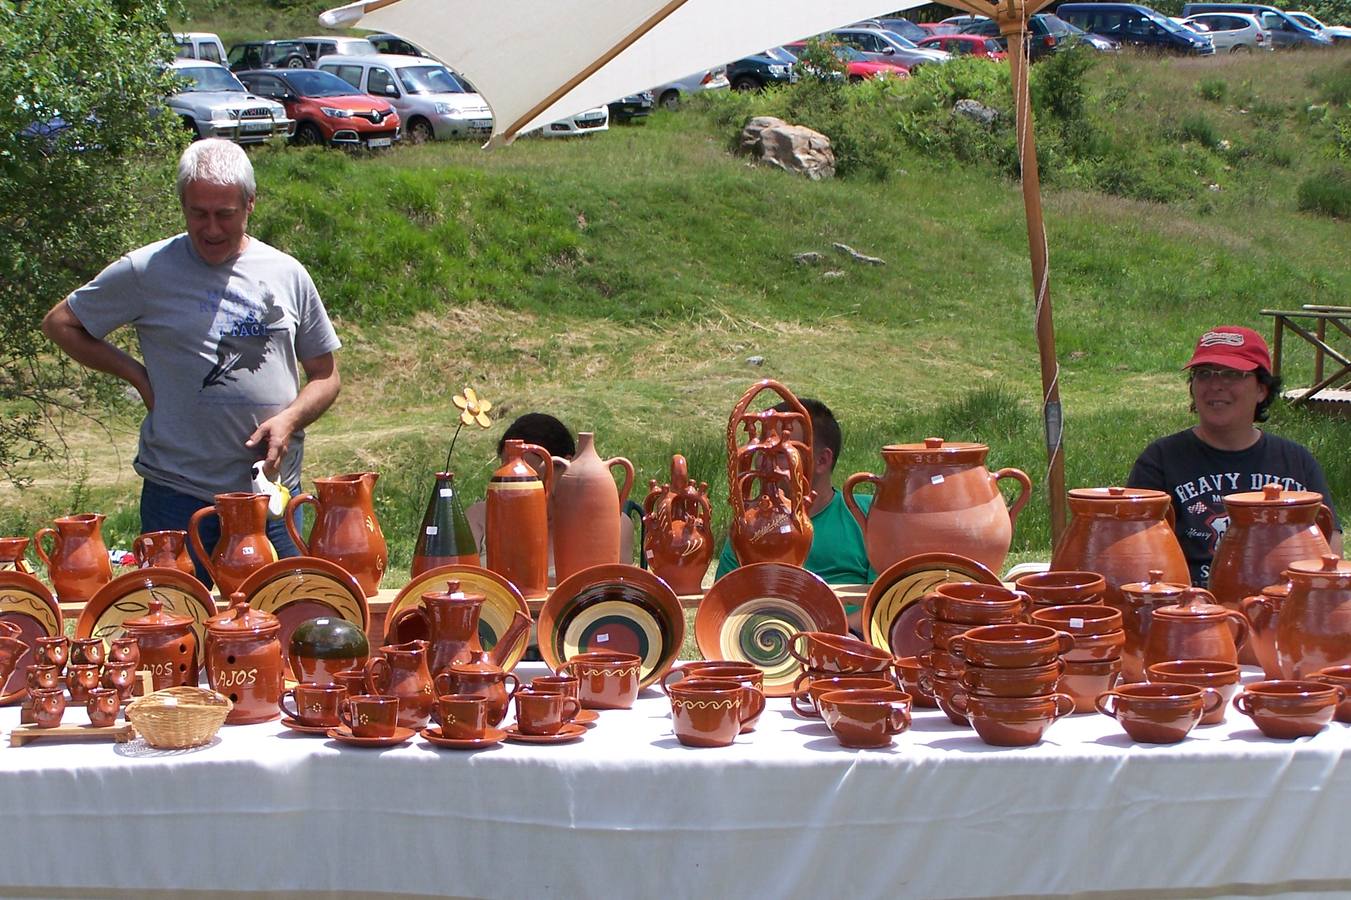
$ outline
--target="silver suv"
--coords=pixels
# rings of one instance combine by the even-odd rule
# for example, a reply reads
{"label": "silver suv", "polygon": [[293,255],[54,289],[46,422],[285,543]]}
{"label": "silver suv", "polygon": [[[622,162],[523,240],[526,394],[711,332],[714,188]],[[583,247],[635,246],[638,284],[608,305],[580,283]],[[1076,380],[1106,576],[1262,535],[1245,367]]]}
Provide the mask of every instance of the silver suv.
{"label": "silver suv", "polygon": [[234,75],[221,65],[201,60],[175,59],[170,67],[185,83],[181,90],[167,98],[166,104],[172,112],[180,116],[196,137],[221,137],[243,144],[264,142],[275,137],[286,138],[294,134],[295,122],[288,117],[282,104],[250,93]]}
{"label": "silver suv", "polygon": [[447,67],[429,58],[391,54],[381,54],[372,56],[325,56],[318,61],[318,68],[342,78],[359,91],[387,100],[398,109],[406,137],[414,143],[458,137],[490,137],[493,123],[492,112],[480,95]]}

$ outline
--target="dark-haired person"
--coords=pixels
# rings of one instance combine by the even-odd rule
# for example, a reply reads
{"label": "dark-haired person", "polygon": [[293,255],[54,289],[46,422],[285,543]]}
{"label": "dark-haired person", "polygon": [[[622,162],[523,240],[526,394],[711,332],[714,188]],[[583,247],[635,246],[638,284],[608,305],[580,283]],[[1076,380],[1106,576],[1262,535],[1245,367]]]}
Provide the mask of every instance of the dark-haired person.
{"label": "dark-haired person", "polygon": [[[1260,490],[1264,484],[1274,482],[1287,489],[1321,492],[1330,509],[1334,507],[1323,471],[1312,454],[1303,445],[1256,428],[1256,423],[1266,421],[1270,405],[1279,393],[1279,378],[1272,375],[1269,348],[1260,334],[1242,326],[1219,326],[1202,334],[1187,365],[1190,400],[1198,422],[1192,427],[1154,441],[1138,456],[1127,481],[1129,487],[1158,489],[1170,493],[1176,518],[1175,529],[1196,586],[1206,586],[1215,549],[1229,522],[1221,499],[1228,494]],[[1333,551],[1340,555],[1342,543],[1339,523],[1330,541]]]}

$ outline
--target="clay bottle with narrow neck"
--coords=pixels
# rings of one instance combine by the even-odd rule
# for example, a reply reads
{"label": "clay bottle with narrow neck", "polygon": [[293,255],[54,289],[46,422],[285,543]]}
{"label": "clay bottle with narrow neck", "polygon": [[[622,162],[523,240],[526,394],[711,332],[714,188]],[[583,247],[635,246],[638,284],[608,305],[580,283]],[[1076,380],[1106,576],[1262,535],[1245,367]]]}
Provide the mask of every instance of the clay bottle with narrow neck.
{"label": "clay bottle with narrow neck", "polygon": [[[544,448],[515,439],[504,442],[504,464],[494,472],[487,487],[485,536],[487,567],[511,581],[526,598],[540,598],[547,593],[548,573],[549,529],[547,496],[554,477],[552,459]],[[527,450],[540,459],[544,474],[543,478],[523,457]]]}
{"label": "clay bottle with narrow neck", "polygon": [[[620,563],[620,514],[634,482],[634,467],[622,456],[603,461],[595,449],[593,432],[579,432],[576,456],[571,461],[555,457],[553,462],[557,475],[552,494],[552,526],[556,580],[560,581],[590,566]],[[612,472],[616,467],[621,472],[622,486],[617,487]]]}
{"label": "clay bottle with narrow neck", "polygon": [[438,472],[435,477],[435,482],[419,528],[411,565],[411,576],[415,578],[427,570],[444,565],[479,565],[479,558],[473,535],[451,472]]}

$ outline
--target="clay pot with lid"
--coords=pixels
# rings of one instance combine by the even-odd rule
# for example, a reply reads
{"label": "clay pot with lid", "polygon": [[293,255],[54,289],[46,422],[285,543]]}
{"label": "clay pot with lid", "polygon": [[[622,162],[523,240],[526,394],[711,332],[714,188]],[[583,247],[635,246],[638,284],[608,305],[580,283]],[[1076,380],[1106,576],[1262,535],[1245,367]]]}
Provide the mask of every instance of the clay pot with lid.
{"label": "clay pot with lid", "polygon": [[226,719],[226,724],[249,724],[271,720],[279,715],[278,703],[283,687],[283,666],[279,619],[271,613],[251,608],[245,595],[237,592],[232,595],[229,609],[207,620],[206,662],[208,681],[212,689],[229,698],[234,705]]}
{"label": "clay pot with lid", "polygon": [[1149,570],[1147,581],[1124,584],[1120,586],[1121,600],[1112,607],[1119,609],[1122,615],[1122,629],[1125,634],[1125,640],[1121,653],[1123,664],[1123,680],[1127,682],[1140,682],[1146,680],[1144,657],[1144,652],[1155,609],[1165,606],[1175,605],[1189,584],[1184,580],[1181,584],[1165,581],[1163,571],[1158,569]]}
{"label": "clay pot with lid", "polygon": [[530,617],[518,611],[491,651],[485,651],[480,643],[479,628],[482,606],[487,601],[484,594],[463,590],[459,580],[448,580],[444,591],[432,591],[421,594],[421,605],[409,611],[408,615],[422,618],[429,636],[428,669],[434,677],[453,664],[488,662],[499,669],[531,624]]}
{"label": "clay pot with lid", "polygon": [[1319,559],[1300,560],[1291,563],[1285,572],[1291,587],[1278,615],[1276,629],[1276,655],[1285,678],[1301,679],[1320,669],[1351,663],[1351,562],[1328,554]]}
{"label": "clay pot with lid", "polygon": [[[513,439],[505,442],[503,449],[504,463],[492,475],[487,486],[485,538],[487,568],[505,577],[527,598],[540,598],[547,594],[549,543],[548,495],[552,488],[554,472],[552,459],[544,448]],[[523,457],[527,450],[542,461],[543,478]]]}
{"label": "clay pot with lid", "polygon": [[[106,517],[101,514],[79,514],[55,519],[52,527],[44,527],[36,532],[33,541],[34,551],[47,567],[54,591],[60,602],[86,601],[112,579],[112,568],[101,532],[101,526]],[[53,536],[52,548],[49,552],[44,545],[44,538],[49,535]]]}
{"label": "clay pot with lid", "polygon": [[[555,457],[553,463],[556,474],[552,494],[552,520],[555,573],[558,582],[584,569],[597,565],[620,563],[620,513],[633,485],[634,469],[630,461],[622,457],[603,460],[596,452],[593,432],[579,432],[576,453],[571,460]],[[616,487],[613,472],[617,468],[621,473],[623,485]]]}
{"label": "clay pot with lid", "polygon": [[699,594],[702,589],[702,581],[714,553],[715,545],[711,530],[712,514],[706,481],[696,484],[689,479],[686,460],[682,455],[676,454],[672,457],[670,482],[660,486],[655,479],[649,480],[649,492],[644,500],[643,533],[643,552],[651,571],[664,581],[679,595]]}
{"label": "clay pot with lid", "polygon": [[1282,674],[1276,648],[1276,628],[1280,611],[1290,589],[1288,581],[1263,587],[1259,595],[1244,598],[1241,604],[1241,610],[1250,623],[1250,636],[1249,645],[1268,680],[1280,679]]}
{"label": "clay pot with lid", "polygon": [[[301,493],[289,500],[284,518],[287,531],[303,555],[318,557],[337,564],[354,576],[368,598],[377,594],[388,560],[387,544],[374,509],[374,487],[379,475],[372,471],[314,479],[315,494]],[[307,540],[301,537],[296,526],[296,511],[306,503],[315,507],[315,520]]]}
{"label": "clay pot with lid", "polygon": [[1178,660],[1209,660],[1238,663],[1238,649],[1247,642],[1249,631],[1247,619],[1240,613],[1215,603],[1212,595],[1203,588],[1186,587],[1175,605],[1162,606],[1155,609],[1145,645],[1143,661],[1146,668],[1157,663]]}
{"label": "clay pot with lid", "polygon": [[[235,593],[252,572],[279,559],[276,550],[266,535],[269,495],[240,492],[215,495],[215,505],[200,508],[191,516],[187,530],[192,548],[222,595],[227,596]],[[211,514],[217,515],[220,522],[220,538],[211,554],[207,554],[200,535],[200,522]]]}
{"label": "clay pot with lid", "polygon": [[[844,481],[843,499],[864,532],[867,555],[873,568],[880,573],[901,559],[925,552],[955,553],[977,561],[996,573],[1001,571],[1010,546],[1014,522],[1030,495],[1031,481],[1023,471],[1008,467],[991,474],[985,465],[990,448],[984,444],[953,442],[932,436],[921,443],[886,445],[881,450],[886,474],[856,473]],[[864,513],[853,496],[856,486],[866,482],[877,486],[870,510]],[[1021,487],[1012,504],[1006,504],[997,482],[1006,478],[1015,480]]]}
{"label": "clay pot with lid", "polygon": [[122,627],[126,635],[135,638],[138,647],[140,668],[151,672],[153,690],[182,686],[196,686],[199,678],[198,641],[192,628],[193,620],[188,616],[165,611],[161,600],[154,597],[152,592],[146,615],[123,621]]}

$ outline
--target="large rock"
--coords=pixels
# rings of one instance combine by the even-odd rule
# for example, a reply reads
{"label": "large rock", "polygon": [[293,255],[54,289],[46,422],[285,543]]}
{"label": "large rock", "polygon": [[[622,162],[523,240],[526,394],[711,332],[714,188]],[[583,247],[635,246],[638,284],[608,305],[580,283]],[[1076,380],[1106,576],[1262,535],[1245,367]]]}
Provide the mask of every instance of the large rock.
{"label": "large rock", "polygon": [[802,174],[813,181],[833,177],[835,173],[835,157],[828,138],[824,135],[804,126],[784,124],[765,127],[760,133],[760,159],[786,171]]}
{"label": "large rock", "polygon": [[774,126],[782,126],[787,124],[784,120],[770,116],[755,116],[748,120],[741,133],[739,148],[741,153],[754,155],[758,157],[761,153],[761,133],[766,128]]}
{"label": "large rock", "polygon": [[992,126],[999,116],[998,110],[984,105],[977,101],[969,98],[958,100],[952,111],[954,115],[960,115],[987,127]]}

